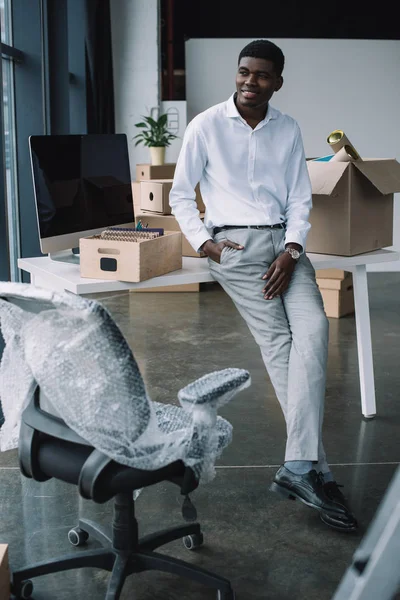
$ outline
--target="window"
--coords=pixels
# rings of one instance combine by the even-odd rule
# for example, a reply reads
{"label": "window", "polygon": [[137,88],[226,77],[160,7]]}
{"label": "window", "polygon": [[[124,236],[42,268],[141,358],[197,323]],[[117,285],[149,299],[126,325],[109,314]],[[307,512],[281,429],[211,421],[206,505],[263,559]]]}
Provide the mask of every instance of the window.
{"label": "window", "polygon": [[0,0],[1,37],[2,47],[2,87],[3,91],[2,104],[2,118],[3,127],[5,179],[4,184],[5,210],[6,216],[10,275],[12,281],[20,281],[17,260],[20,255],[19,219],[18,208],[18,194],[16,166],[15,121],[14,85],[14,60],[18,60],[18,52],[13,52],[12,41],[11,0]]}

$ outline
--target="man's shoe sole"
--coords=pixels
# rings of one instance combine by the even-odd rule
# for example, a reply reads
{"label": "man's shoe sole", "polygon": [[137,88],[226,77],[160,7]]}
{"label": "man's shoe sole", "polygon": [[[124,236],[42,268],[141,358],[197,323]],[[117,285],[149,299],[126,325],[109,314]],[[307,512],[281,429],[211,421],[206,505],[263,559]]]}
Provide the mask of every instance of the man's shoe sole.
{"label": "man's shoe sole", "polygon": [[338,525],[336,525],[330,522],[325,520],[323,517],[324,517],[323,512],[320,513],[320,518],[323,523],[327,526],[337,531],[343,532],[346,533],[353,533],[358,530],[358,525],[356,521],[353,526],[349,527],[345,527]]}

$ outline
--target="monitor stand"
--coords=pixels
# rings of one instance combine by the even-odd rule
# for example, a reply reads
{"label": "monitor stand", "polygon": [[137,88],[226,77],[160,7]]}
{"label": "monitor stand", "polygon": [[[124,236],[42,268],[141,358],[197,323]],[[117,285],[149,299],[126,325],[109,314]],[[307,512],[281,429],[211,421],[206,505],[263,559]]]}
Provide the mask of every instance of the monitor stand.
{"label": "monitor stand", "polygon": [[50,260],[72,264],[80,264],[80,258],[79,254],[75,254],[72,248],[68,250],[59,251],[57,252],[48,254]]}

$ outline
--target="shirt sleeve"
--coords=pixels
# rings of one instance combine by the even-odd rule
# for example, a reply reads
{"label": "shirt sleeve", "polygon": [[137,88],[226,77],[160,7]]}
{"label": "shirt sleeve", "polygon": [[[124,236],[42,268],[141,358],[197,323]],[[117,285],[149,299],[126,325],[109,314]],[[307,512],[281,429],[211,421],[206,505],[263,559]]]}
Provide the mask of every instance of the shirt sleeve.
{"label": "shirt sleeve", "polygon": [[201,178],[207,162],[207,155],[206,146],[198,125],[192,121],[186,129],[176,167],[173,183],[169,197],[169,201],[173,214],[177,220],[183,233],[195,251],[199,251],[200,246],[211,237],[200,216],[197,206],[195,189]]}
{"label": "shirt sleeve", "polygon": [[298,243],[305,251],[307,235],[311,226],[309,222],[309,214],[312,207],[312,189],[307,167],[302,138],[300,129],[296,123],[296,135],[291,156],[286,173],[286,177],[288,193],[286,213],[286,232],[285,243]]}

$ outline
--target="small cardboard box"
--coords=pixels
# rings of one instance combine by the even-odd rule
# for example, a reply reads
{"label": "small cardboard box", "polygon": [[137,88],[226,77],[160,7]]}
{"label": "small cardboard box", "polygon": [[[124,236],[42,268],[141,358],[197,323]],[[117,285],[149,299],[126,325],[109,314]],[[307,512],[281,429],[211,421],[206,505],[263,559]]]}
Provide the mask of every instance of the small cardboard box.
{"label": "small cardboard box", "polygon": [[393,245],[393,193],[400,191],[400,165],[395,159],[369,159],[355,162],[328,162],[306,161],[312,185],[313,199],[313,208],[310,215],[311,228],[307,241],[307,251],[343,256],[352,256]]}
{"label": "small cardboard box", "polygon": [[167,180],[163,180],[141,181],[140,202],[141,210],[152,212],[164,215],[171,214],[171,208],[169,204],[169,195],[173,182],[172,178]]}
{"label": "small cardboard box", "polygon": [[9,569],[8,548],[8,544],[0,544],[0,600],[9,600],[11,594],[10,587],[10,573]]}
{"label": "small cardboard box", "polygon": [[[180,227],[176,218],[172,215],[159,215],[152,213],[141,211],[140,213],[136,213],[135,218],[136,226],[140,219],[144,225],[148,225],[149,228],[164,228],[164,230],[173,231],[181,231]],[[189,257],[204,257],[206,256],[204,252],[197,253],[192,247],[184,235],[182,233],[182,256]],[[200,213],[200,218],[204,220],[204,214]]]}
{"label": "small cardboard box", "polygon": [[346,276],[342,279],[334,278],[323,278],[317,277],[316,281],[319,287],[325,289],[343,290],[348,289],[353,286],[353,280],[351,272],[346,272]]}
{"label": "small cardboard box", "polygon": [[146,180],[169,179],[173,179],[175,171],[176,163],[167,163],[163,165],[139,164],[136,165],[136,180],[139,181]]}
{"label": "small cardboard box", "polygon": [[355,308],[354,303],[354,296],[352,274],[350,273],[343,279],[317,279],[317,283],[320,289],[324,304],[324,306],[327,317],[338,318],[354,313]]}
{"label": "small cardboard box", "polygon": [[139,282],[171,272],[182,268],[182,233],[174,231],[165,231],[163,236],[153,239],[135,242],[108,240],[101,239],[99,235],[80,239],[80,271],[81,277],[108,280],[114,280],[132,282]]}
{"label": "small cardboard box", "polygon": [[141,186],[140,181],[133,181],[131,184],[132,190],[134,213],[135,214],[140,211],[140,192]]}
{"label": "small cardboard box", "polygon": [[344,279],[347,275],[349,272],[343,270],[337,269],[319,269],[321,270],[316,270],[316,275],[317,279]]}
{"label": "small cardboard box", "polygon": [[[171,208],[169,202],[169,196],[173,183],[172,178],[167,180],[163,180],[141,181],[140,202],[141,210],[164,215],[171,215]],[[205,212],[205,207],[200,192],[199,184],[197,185],[195,190],[197,207],[200,213]]]}

